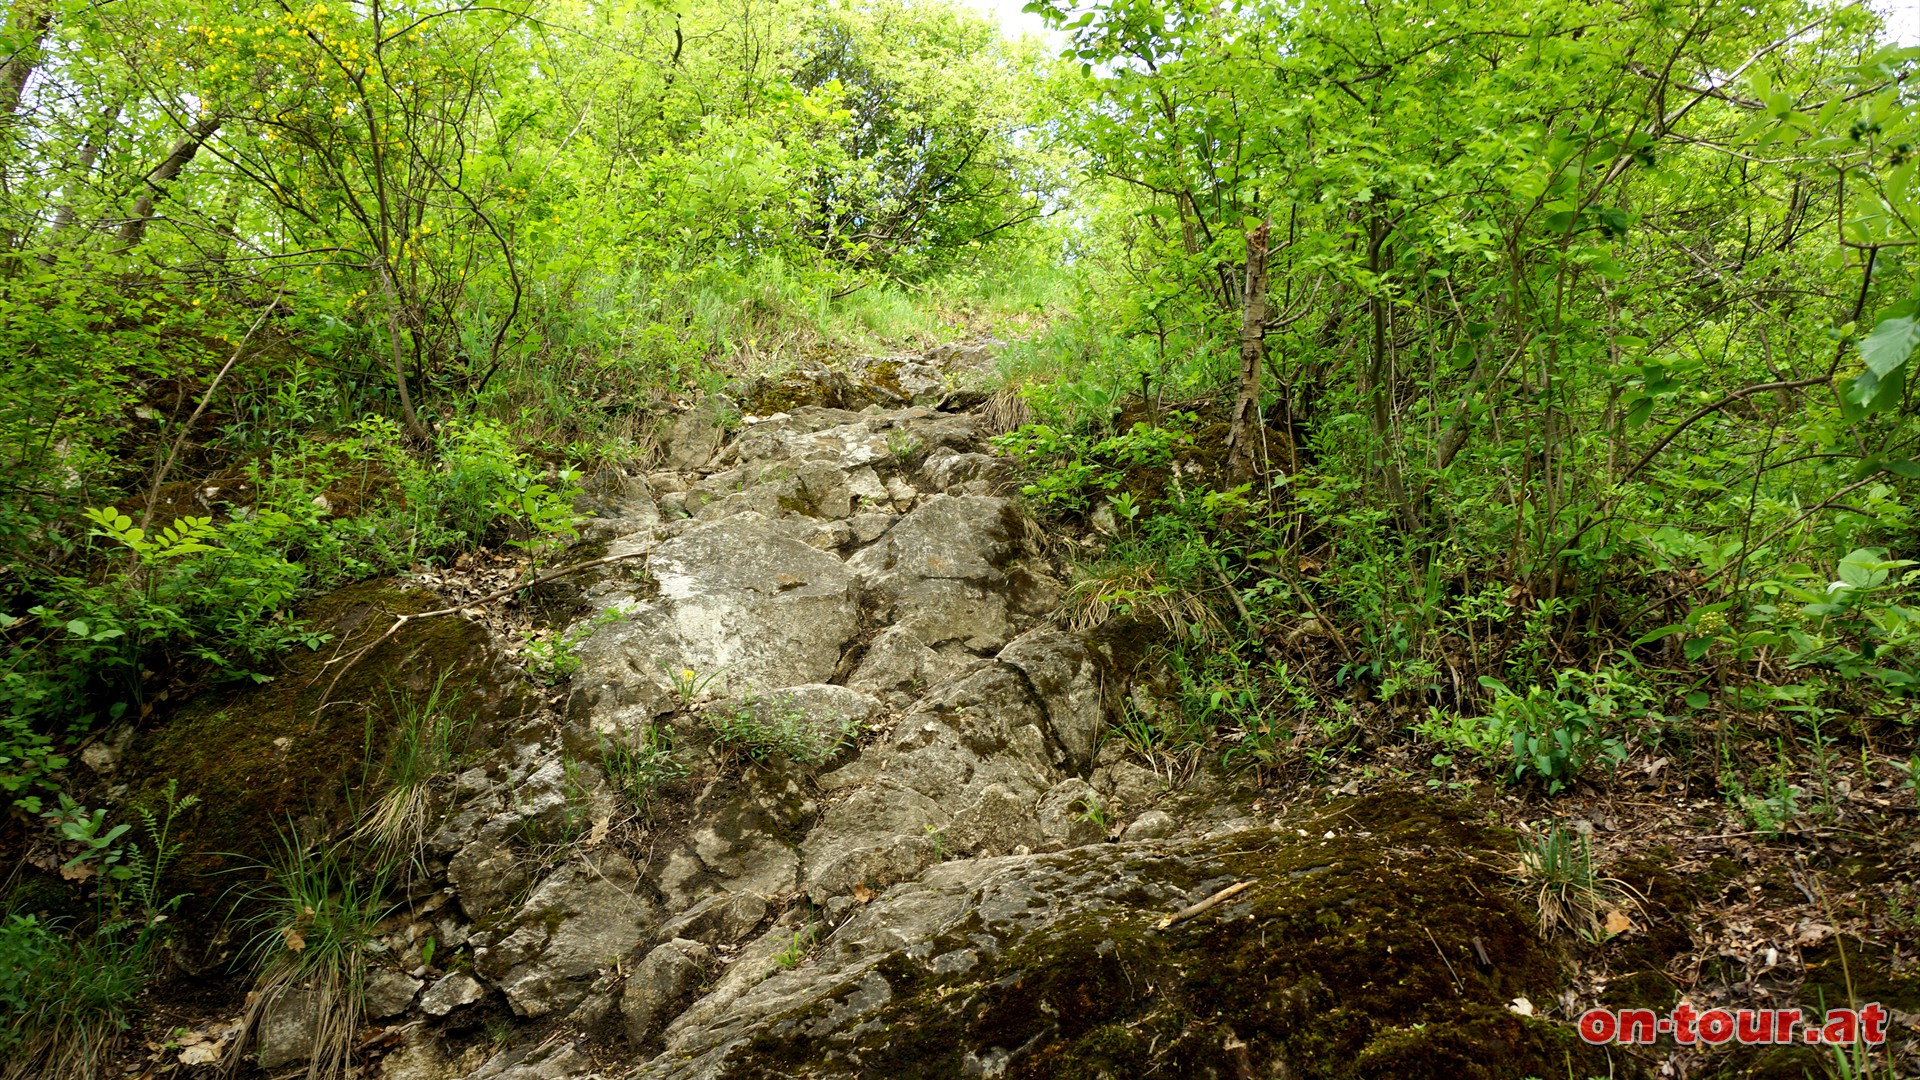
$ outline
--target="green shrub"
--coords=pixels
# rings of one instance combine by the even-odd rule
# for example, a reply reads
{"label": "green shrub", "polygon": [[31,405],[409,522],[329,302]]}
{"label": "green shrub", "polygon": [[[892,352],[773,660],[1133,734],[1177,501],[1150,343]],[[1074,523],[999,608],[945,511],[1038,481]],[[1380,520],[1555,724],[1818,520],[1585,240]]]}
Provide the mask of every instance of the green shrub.
{"label": "green shrub", "polygon": [[1570,784],[1596,760],[1617,763],[1627,756],[1623,741],[1612,729],[1622,713],[1647,702],[1644,688],[1612,671],[1590,673],[1565,669],[1556,674],[1554,687],[1531,686],[1521,695],[1491,676],[1481,676],[1480,683],[1495,692],[1490,719],[1511,753],[1511,778],[1517,781],[1531,778],[1544,782],[1553,794]]}
{"label": "green shrub", "polygon": [[1160,427],[1137,422],[1127,433],[1102,437],[1078,434],[1043,424],[1029,424],[994,440],[995,447],[1021,461],[1029,481],[1021,491],[1041,511],[1081,512],[1091,508],[1093,501],[1121,490],[1130,470],[1143,467],[1162,470],[1173,464],[1175,451],[1192,443],[1185,429],[1197,421],[1190,413],[1171,413]]}
{"label": "green shrub", "polygon": [[164,788],[165,810],[140,809],[146,845],[123,839],[130,825],[108,825],[106,813],[81,807],[63,793],[60,808],[46,815],[62,840],[82,849],[63,869],[85,867],[96,871],[102,915],[90,932],[70,931],[27,914],[10,913],[0,925],[0,1079],[92,1080],[100,1075],[104,1057],[127,1026],[153,967],[154,952],[170,931],[168,919],[184,897],[164,897],[159,885],[182,846],[171,838],[175,817],[198,802],[194,796],[179,797],[172,781]]}
{"label": "green shrub", "polygon": [[[537,473],[500,424],[484,419],[448,423],[437,460],[407,450],[393,422],[369,418],[355,426],[356,438],[331,447],[277,449],[246,468],[253,504],[226,506],[227,520],[185,515],[151,529],[111,506],[86,510],[92,538],[106,543],[105,571],[45,581],[47,600],[18,617],[0,613],[0,632],[9,635],[0,681],[0,791],[34,813],[44,800],[34,791],[66,762],[58,750],[64,737],[89,731],[104,714],[116,718],[142,702],[143,671],[182,662],[204,665],[219,679],[269,681],[276,656],[293,647],[317,648],[327,640],[291,616],[298,602],[322,590],[473,548],[495,528],[537,562],[574,537],[578,473],[563,468],[550,481]],[[371,496],[352,515],[332,516],[319,496],[353,464],[390,473],[394,485]]]}

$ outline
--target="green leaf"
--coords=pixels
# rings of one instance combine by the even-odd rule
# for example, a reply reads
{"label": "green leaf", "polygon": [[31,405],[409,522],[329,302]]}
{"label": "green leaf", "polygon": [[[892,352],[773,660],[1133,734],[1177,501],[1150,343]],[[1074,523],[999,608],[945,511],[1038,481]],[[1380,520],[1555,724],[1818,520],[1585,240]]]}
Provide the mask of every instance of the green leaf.
{"label": "green leaf", "polygon": [[1692,691],[1685,696],[1685,702],[1689,707],[1697,710],[1707,708],[1711,701],[1710,695],[1702,691]]}
{"label": "green leaf", "polygon": [[1474,351],[1472,341],[1468,338],[1462,337],[1455,342],[1452,358],[1452,367],[1457,370],[1463,370],[1471,366],[1474,361]]}
{"label": "green leaf", "polygon": [[1856,549],[1840,560],[1837,569],[1840,579],[1848,585],[1858,588],[1869,588],[1878,586],[1886,580],[1889,569],[1900,564],[1886,561],[1878,550],[1861,548]]}
{"label": "green leaf", "polygon": [[1630,647],[1637,647],[1655,642],[1677,633],[1684,632],[1687,628],[1686,624],[1681,623],[1667,625],[1649,632],[1634,640]]}
{"label": "green leaf", "polygon": [[1883,379],[1870,371],[1864,371],[1857,376],[1839,382],[1843,420],[1855,422],[1867,416],[1885,412],[1897,407],[1904,393],[1906,370],[1903,366]]}
{"label": "green leaf", "polygon": [[1706,637],[1697,637],[1688,640],[1683,647],[1683,653],[1688,660],[1698,660],[1707,654],[1712,644],[1711,639]]}
{"label": "green leaf", "polygon": [[1867,368],[1875,375],[1883,378],[1906,363],[1916,344],[1920,344],[1920,321],[1910,315],[1883,320],[1858,344]]}
{"label": "green leaf", "polygon": [[1920,479],[1920,464],[1910,460],[1885,462],[1883,466],[1887,471],[1904,478],[1915,479]]}

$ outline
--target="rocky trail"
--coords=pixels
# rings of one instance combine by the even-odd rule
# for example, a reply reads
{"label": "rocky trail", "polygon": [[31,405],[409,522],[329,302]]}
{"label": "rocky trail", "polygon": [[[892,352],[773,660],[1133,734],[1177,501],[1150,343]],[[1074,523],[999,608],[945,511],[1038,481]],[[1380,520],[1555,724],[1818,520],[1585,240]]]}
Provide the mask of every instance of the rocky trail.
{"label": "rocky trail", "polygon": [[[508,661],[486,615],[440,620],[453,662],[400,634],[379,661],[423,687],[436,669],[470,674],[479,750],[435,794],[411,907],[383,924],[385,954],[366,975],[371,1074],[394,1080],[559,1080],[566,1077],[1362,1077],[1564,1075],[1570,1061],[1608,1067],[1564,1026],[1525,1015],[1514,999],[1550,1002],[1565,975],[1503,888],[1512,846],[1442,802],[1391,793],[1288,808],[1210,774],[1172,791],[1113,734],[1118,719],[1169,709],[1167,679],[1124,634],[1078,634],[1055,624],[1065,570],[1050,539],[1009,496],[1009,465],[990,450],[994,405],[979,387],[991,350],[978,344],[746,388],[744,408],[718,396],[686,411],[664,435],[658,469],[596,476],[578,557],[629,556],[542,592],[571,677],[543,698]],[[261,1011],[249,1037],[270,1074],[303,1067],[313,1048],[313,995],[293,991]],[[376,631],[399,605],[386,593],[342,609],[342,649]]]}

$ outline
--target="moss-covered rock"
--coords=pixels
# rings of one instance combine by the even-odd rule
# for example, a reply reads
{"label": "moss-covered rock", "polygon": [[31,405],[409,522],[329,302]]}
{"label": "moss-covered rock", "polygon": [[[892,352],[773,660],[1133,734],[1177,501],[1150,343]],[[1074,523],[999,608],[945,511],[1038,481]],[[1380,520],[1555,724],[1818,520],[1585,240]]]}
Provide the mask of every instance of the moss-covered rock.
{"label": "moss-covered rock", "polygon": [[[1050,855],[950,864],[891,891],[839,929],[815,968],[775,974],[720,1013],[702,1012],[668,1033],[668,1050],[645,1075],[662,1077],[1137,1077],[1449,1078],[1613,1074],[1630,1068],[1579,1042],[1570,1026],[1520,1015],[1508,1006],[1517,997],[1550,1004],[1564,984],[1564,972],[1502,887],[1511,841],[1465,820],[1451,804],[1411,794],[1351,800],[1214,840],[1168,845],[1101,845]],[[1154,925],[1167,914],[1240,881],[1255,886],[1162,931]]]}
{"label": "moss-covered rock", "polygon": [[291,653],[274,679],[262,685],[208,692],[191,700],[136,737],[126,758],[134,806],[153,806],[168,779],[178,780],[180,793],[197,795],[200,801],[177,821],[175,835],[186,847],[179,868],[181,887],[203,897],[212,893],[201,876],[261,861],[279,850],[279,834],[295,826],[308,836],[331,834],[345,825],[371,774],[388,751],[398,710],[417,706],[439,685],[439,705],[477,731],[530,710],[528,692],[492,648],[487,630],[456,616],[415,621],[350,665],[342,659],[384,634],[397,614],[413,614],[445,606],[429,593],[373,582],[354,585],[315,600],[300,614],[310,627],[333,637],[317,650]]}

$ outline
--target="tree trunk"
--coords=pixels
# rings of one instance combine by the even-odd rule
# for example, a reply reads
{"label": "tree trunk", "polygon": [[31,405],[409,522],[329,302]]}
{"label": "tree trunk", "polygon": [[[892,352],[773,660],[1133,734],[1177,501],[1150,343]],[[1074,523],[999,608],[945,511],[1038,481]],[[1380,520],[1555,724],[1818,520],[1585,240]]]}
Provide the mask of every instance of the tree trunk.
{"label": "tree trunk", "polygon": [[1247,236],[1245,279],[1242,294],[1243,308],[1239,342],[1241,366],[1238,395],[1227,439],[1230,473],[1237,480],[1251,479],[1255,471],[1254,443],[1257,437],[1261,375],[1265,360],[1264,338],[1268,304],[1268,263],[1271,221],[1264,221]]}
{"label": "tree trunk", "polygon": [[7,27],[16,39],[24,42],[13,55],[0,64],[0,117],[9,120],[16,116],[24,95],[24,88],[43,55],[41,46],[52,22],[53,12],[51,5],[35,0],[16,0],[7,17]]}
{"label": "tree trunk", "polygon": [[401,299],[386,260],[381,256],[375,270],[387,304],[387,324],[389,340],[389,363],[396,385],[403,421],[408,432],[423,446],[432,446],[432,436],[419,419],[412,402],[405,370],[405,352],[401,339]]}
{"label": "tree trunk", "polygon": [[1371,355],[1367,379],[1372,434],[1388,497],[1411,532],[1417,528],[1416,517],[1407,497],[1392,437],[1390,375],[1386,345],[1386,304],[1380,283],[1381,267],[1381,250],[1386,238],[1386,223],[1377,211],[1370,223],[1369,270],[1375,284],[1369,302],[1372,325]]}
{"label": "tree trunk", "polygon": [[130,250],[141,243],[155,206],[155,198],[194,158],[205,141],[219,129],[222,121],[218,115],[211,115],[199,121],[174,148],[171,153],[144,178],[146,189],[136,200],[131,217],[123,224],[118,240],[121,251]]}

